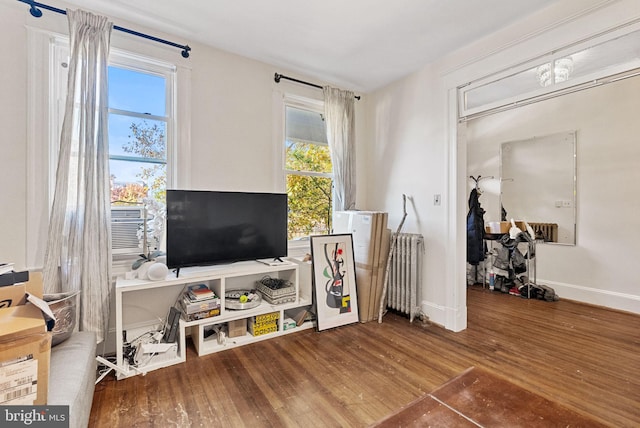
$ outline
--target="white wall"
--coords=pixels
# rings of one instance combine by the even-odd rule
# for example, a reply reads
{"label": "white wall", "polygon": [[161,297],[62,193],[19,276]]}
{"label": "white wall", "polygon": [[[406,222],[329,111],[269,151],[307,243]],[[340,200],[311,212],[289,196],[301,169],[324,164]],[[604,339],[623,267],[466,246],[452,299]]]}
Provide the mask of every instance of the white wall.
{"label": "white wall", "polygon": [[27,52],[25,39],[24,20],[17,16],[16,11],[21,5],[29,9],[26,5],[14,1],[10,4],[0,3],[0,55],[8,61],[0,79],[0,127],[1,131],[0,142],[1,148],[0,163],[0,262],[16,262],[18,267],[24,264],[26,243],[25,235],[26,189],[26,131],[26,99],[27,83],[26,74]]}
{"label": "white wall", "polygon": [[[328,83],[306,78],[272,66],[176,37],[143,28],[136,24],[119,21],[115,24],[170,40],[189,44],[192,48],[190,59],[182,59],[179,49],[168,47],[116,31],[112,32],[112,48],[119,48],[173,62],[189,71],[191,96],[189,104],[180,108],[178,115],[192,123],[186,134],[190,141],[178,141],[188,149],[178,154],[182,159],[178,186],[184,188],[253,191],[284,191],[284,180],[281,169],[277,168],[282,148],[280,141],[274,141],[274,121],[278,119],[280,105],[273,101],[286,93],[321,99],[323,91],[291,82],[275,83],[273,77],[276,72],[321,84]],[[0,83],[0,106],[2,161],[0,176],[0,200],[2,204],[0,251],[0,262],[13,261],[17,268],[37,268],[37,265],[27,266],[26,239],[28,229],[35,226],[27,224],[27,117],[28,113],[27,98],[27,81],[27,25],[67,35],[67,21],[65,16],[44,10],[43,18],[36,19],[29,14],[27,5],[13,0],[0,0],[0,52],[7,61]],[[364,137],[366,96],[356,103],[357,186],[361,189],[357,199],[358,206],[364,206],[365,196],[363,176],[366,171]],[[45,246],[46,234],[39,233]],[[64,4],[59,2],[55,7],[64,8]]]}
{"label": "white wall", "polygon": [[[640,109],[640,77],[635,77],[470,121],[467,128],[468,156],[468,170],[471,175],[493,175],[499,177],[499,143],[572,130],[577,130],[577,246],[538,245],[537,251],[538,281],[552,286],[561,297],[632,311],[640,312],[640,281],[634,268],[639,252],[636,246],[640,239],[637,216],[640,211],[640,199],[634,197],[636,184],[640,181],[640,145],[638,139],[640,128],[637,113]],[[498,194],[486,191],[480,198],[491,219],[497,219]]]}
{"label": "white wall", "polygon": [[[410,212],[405,230],[423,233],[426,241],[426,270],[422,286],[422,308],[432,321],[457,331],[466,328],[465,262],[466,246],[465,219],[469,186],[469,175],[498,175],[495,169],[467,170],[467,148],[464,128],[456,130],[457,102],[455,88],[545,54],[559,48],[638,18],[640,14],[640,3],[632,1],[566,0],[458,51],[389,86],[370,94],[367,115],[370,134],[368,163],[370,184],[367,195],[370,209],[390,211],[389,226],[395,229],[401,216],[400,193],[412,195],[415,210]],[[577,250],[591,253],[588,258],[595,263],[585,269],[597,280],[576,284],[582,287],[605,291],[598,294],[597,304],[614,307],[640,312],[637,297],[637,280],[621,286],[610,280],[605,286],[602,280],[612,274],[611,267],[598,262],[617,238],[609,244],[585,250],[578,246]],[[547,279],[573,285],[587,275],[576,277],[567,269],[562,277],[551,278],[547,267],[541,266],[540,274]],[[569,248],[551,247],[540,254],[540,258],[560,259]],[[578,188],[579,199],[584,186],[591,185],[596,177],[585,179],[579,178]],[[578,229],[579,245],[584,243],[582,233],[586,220],[580,218]],[[622,250],[635,255],[635,247],[622,240]],[[433,194],[442,194],[442,206],[433,206]],[[577,300],[590,301],[583,293],[574,293],[570,295]],[[602,205],[589,208],[601,214]],[[635,208],[630,204],[624,204],[624,209]],[[559,294],[567,292],[567,286]]]}
{"label": "white wall", "polygon": [[[367,200],[369,209],[389,211],[388,227],[395,231],[402,218],[402,195],[407,194],[407,217],[402,232],[422,233],[425,239],[426,253],[422,294],[423,304],[430,306],[428,314],[444,325],[446,292],[446,230],[449,214],[446,207],[447,143],[444,128],[446,99],[442,94],[442,89],[432,83],[439,79],[435,72],[427,67],[421,71],[410,76],[371,95],[368,122],[371,134],[367,162],[369,166]],[[436,194],[441,195],[441,205],[435,206],[433,200]]]}

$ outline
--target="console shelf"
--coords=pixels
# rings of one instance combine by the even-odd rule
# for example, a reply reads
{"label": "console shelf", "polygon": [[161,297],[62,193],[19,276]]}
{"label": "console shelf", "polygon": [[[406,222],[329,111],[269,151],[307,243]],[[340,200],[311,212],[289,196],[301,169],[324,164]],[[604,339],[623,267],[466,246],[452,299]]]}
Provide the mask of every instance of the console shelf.
{"label": "console shelf", "polygon": [[[252,309],[244,310],[226,310],[224,315],[217,316],[196,321],[186,323],[186,327],[191,327],[191,337],[199,356],[221,351],[246,344],[255,342],[313,327],[313,323],[309,322],[295,328],[284,330],[283,323],[286,310],[311,305],[311,301],[301,297],[295,302],[275,305],[269,304],[263,301],[260,306]],[[205,333],[207,329],[231,321],[244,319],[248,320],[256,316],[278,312],[278,321],[277,319],[278,331],[257,336],[254,336],[248,332],[243,336],[239,337],[228,337],[221,343],[219,343],[215,334],[205,338]]]}
{"label": "console shelf", "polygon": [[[282,325],[286,310],[308,306],[312,304],[310,279],[306,274],[300,282],[299,267],[304,265],[294,261],[286,261],[276,266],[272,266],[253,261],[223,265],[182,269],[178,278],[173,272],[163,281],[131,280],[119,278],[116,282],[116,364],[119,368],[117,378],[121,379],[186,361],[185,338],[188,331],[199,356],[217,352],[313,327],[313,323],[307,322],[297,327],[285,330]],[[188,285],[204,283],[221,298],[220,312],[218,316],[192,321],[180,320],[176,350],[169,354],[160,354],[153,356],[144,356],[137,368],[130,367],[125,357],[123,348],[124,342],[162,328],[162,321],[166,318],[170,308],[177,305]],[[259,306],[251,309],[233,310],[226,307],[224,297],[226,292],[233,290],[254,289],[256,282],[266,276],[288,280],[295,286],[295,298],[292,302],[280,304],[271,304],[263,300]],[[228,338],[219,342],[216,333],[206,338],[205,334],[208,330],[232,321],[246,319],[274,312],[278,313],[277,332],[254,336],[249,333],[241,337]]]}

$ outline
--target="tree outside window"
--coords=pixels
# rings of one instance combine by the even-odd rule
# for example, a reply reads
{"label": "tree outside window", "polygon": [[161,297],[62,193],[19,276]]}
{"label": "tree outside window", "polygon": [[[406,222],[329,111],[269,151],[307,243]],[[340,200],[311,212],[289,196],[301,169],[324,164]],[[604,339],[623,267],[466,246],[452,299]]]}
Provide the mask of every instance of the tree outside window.
{"label": "tree outside window", "polygon": [[331,229],[332,207],[332,166],[322,114],[317,111],[309,110],[291,106],[286,106],[285,169],[289,209],[288,222],[288,239],[297,239],[312,235],[328,234]]}
{"label": "tree outside window", "polygon": [[[167,124],[169,120],[167,116],[166,77],[152,72],[143,72],[123,67],[109,66],[109,147],[111,198],[112,206],[134,207],[140,209],[139,219],[123,220],[118,219],[118,232],[113,226],[114,236],[112,243],[115,249],[116,235],[118,250],[124,253],[133,250],[130,239],[130,233],[137,233],[137,239],[142,247],[143,260],[153,258],[159,248],[164,227],[167,180]],[[125,211],[119,211],[118,216],[122,216]],[[134,216],[129,213],[124,216]],[[123,223],[130,220],[130,224]]]}
{"label": "tree outside window", "polygon": [[166,110],[166,79],[162,76],[114,66],[109,66],[109,149],[111,180],[111,201],[117,205],[125,205],[129,203],[140,203],[150,199],[160,204],[164,204],[166,195],[167,178],[166,131],[168,119],[165,114]]}

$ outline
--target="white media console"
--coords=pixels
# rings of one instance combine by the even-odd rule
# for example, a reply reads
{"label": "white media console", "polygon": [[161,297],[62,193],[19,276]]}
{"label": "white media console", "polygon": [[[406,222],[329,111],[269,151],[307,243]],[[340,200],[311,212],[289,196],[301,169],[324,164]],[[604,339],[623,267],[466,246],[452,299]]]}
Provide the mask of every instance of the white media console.
{"label": "white media console", "polygon": [[[293,259],[286,259],[284,263],[272,266],[253,261],[222,265],[181,269],[178,278],[174,273],[170,273],[165,280],[157,281],[118,278],[116,282],[116,354],[118,371],[117,378],[121,379],[186,361],[186,336],[188,331],[199,356],[217,352],[313,327],[313,323],[307,322],[294,328],[285,330],[282,323],[286,310],[309,306],[312,302],[310,265]],[[176,306],[188,286],[205,283],[221,299],[219,315],[194,321],[179,320],[177,345],[163,352],[146,354],[142,352],[137,367],[130,366],[123,350],[123,345],[143,335],[161,329],[171,307]],[[281,304],[271,304],[263,300],[260,305],[252,309],[234,310],[227,308],[225,304],[225,293],[232,290],[255,289],[255,283],[267,275],[271,277],[287,280],[294,284],[296,291],[295,301]],[[205,338],[207,329],[236,320],[245,319],[274,312],[279,312],[278,327],[277,331],[255,337],[249,333],[240,337],[229,338],[221,342],[215,334]]]}

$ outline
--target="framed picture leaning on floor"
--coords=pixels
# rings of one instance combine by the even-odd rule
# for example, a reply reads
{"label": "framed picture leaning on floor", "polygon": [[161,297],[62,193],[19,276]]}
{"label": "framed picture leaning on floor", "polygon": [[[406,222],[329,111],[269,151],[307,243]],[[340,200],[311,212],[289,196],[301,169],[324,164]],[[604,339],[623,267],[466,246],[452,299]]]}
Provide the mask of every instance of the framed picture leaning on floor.
{"label": "framed picture leaning on floor", "polygon": [[318,331],[353,323],[358,321],[358,308],[356,291],[355,264],[353,250],[352,234],[338,234],[334,235],[311,236],[311,244],[313,288],[316,310]]}

